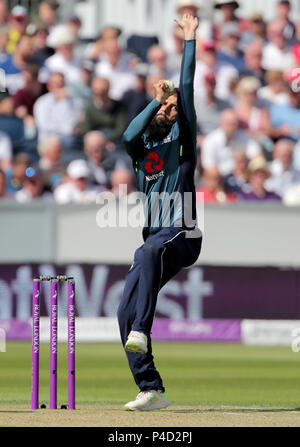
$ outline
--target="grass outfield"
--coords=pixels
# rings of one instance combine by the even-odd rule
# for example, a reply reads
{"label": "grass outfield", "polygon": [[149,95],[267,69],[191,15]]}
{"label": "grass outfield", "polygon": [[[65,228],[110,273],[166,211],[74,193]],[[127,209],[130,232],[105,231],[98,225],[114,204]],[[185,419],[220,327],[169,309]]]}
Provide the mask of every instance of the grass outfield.
{"label": "grass outfield", "polygon": [[[163,426],[163,415],[171,414],[171,418],[166,420],[167,425],[175,421],[173,412],[181,413],[186,426],[195,424],[195,414],[201,412],[207,417],[215,415],[217,419],[214,425],[222,425],[222,418],[218,421],[223,412],[241,417],[243,426],[252,419],[242,418],[248,412],[259,416],[259,420],[263,421],[263,412],[274,416],[277,422],[270,425],[278,425],[290,414],[295,418],[294,423],[282,422],[285,425],[296,425],[296,420],[300,422],[300,354],[293,353],[289,347],[252,347],[235,344],[161,343],[154,343],[156,365],[162,376],[172,405],[169,410],[162,410],[153,414],[160,415],[157,425]],[[124,403],[134,398],[138,391],[132,379],[124,352],[119,344],[78,344],[76,348],[76,365],[77,407],[87,414],[86,425],[93,424],[90,412],[95,409],[104,411],[100,425],[122,425],[120,418],[124,413],[125,424],[134,425],[137,416],[120,411]],[[31,343],[8,342],[7,352],[1,354],[0,381],[0,394],[1,398],[0,425],[22,425],[31,424],[30,415],[38,413],[30,411],[31,377]],[[49,346],[42,343],[40,365],[40,402],[48,405],[49,397]],[[67,360],[66,345],[59,345],[59,356],[58,385],[59,391],[58,400],[60,404],[67,403]],[[60,411],[55,413],[58,422],[66,421],[66,425],[77,425],[71,417],[72,412]],[[110,415],[109,422],[105,424],[104,412]],[[49,422],[49,411],[38,411],[41,416],[46,413]],[[136,423],[143,425],[142,414]],[[236,421],[224,425],[241,425]],[[6,410],[11,417],[5,416]]]}

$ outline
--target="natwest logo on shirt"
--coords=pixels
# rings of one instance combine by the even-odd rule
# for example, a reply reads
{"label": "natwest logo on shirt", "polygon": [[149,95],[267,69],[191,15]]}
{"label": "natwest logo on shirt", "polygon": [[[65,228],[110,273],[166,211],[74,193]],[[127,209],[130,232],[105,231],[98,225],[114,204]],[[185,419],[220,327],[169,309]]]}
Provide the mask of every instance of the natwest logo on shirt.
{"label": "natwest logo on shirt", "polygon": [[164,161],[160,158],[158,154],[154,152],[150,152],[148,156],[145,165],[145,170],[149,173],[160,172],[162,169],[164,165]]}

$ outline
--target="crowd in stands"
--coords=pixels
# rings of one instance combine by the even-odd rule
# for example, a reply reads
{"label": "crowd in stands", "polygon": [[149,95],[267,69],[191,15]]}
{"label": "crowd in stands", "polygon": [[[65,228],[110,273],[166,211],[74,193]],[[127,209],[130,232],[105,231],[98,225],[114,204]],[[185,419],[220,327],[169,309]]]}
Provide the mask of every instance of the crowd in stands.
{"label": "crowd in stands", "polygon": [[[39,3],[38,18],[33,20],[24,6],[18,5],[9,10],[6,0],[0,0],[0,198],[26,203],[38,199],[60,203],[94,203],[99,192],[109,190],[118,198],[121,185],[125,184],[129,193],[135,190],[135,180],[131,162],[122,143],[122,135],[128,124],[154,97],[153,84],[160,79],[170,79],[178,86],[184,42],[182,31],[175,25],[169,39],[174,51],[167,52],[158,37],[125,36],[119,28],[106,26],[92,43],[80,39],[81,19],[74,15],[61,24],[57,0],[45,0]],[[231,203],[241,201],[277,201],[292,206],[300,204],[300,19],[293,21],[292,6],[288,0],[275,1],[274,19],[267,23],[261,13],[255,12],[249,17],[240,17],[238,1],[215,0],[215,18],[212,22],[201,18],[201,8],[192,0],[178,0],[177,14],[188,13],[199,16],[200,22],[197,38],[196,68],[194,89],[198,128],[198,160],[195,180],[197,191],[202,193],[206,203]]]}

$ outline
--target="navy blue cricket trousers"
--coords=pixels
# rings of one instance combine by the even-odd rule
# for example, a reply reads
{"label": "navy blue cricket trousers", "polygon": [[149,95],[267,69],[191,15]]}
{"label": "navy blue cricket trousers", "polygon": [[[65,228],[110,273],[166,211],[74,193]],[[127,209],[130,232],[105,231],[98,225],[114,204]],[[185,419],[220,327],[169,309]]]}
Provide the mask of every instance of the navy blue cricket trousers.
{"label": "navy blue cricket trousers", "polygon": [[150,234],[146,239],[144,244],[135,251],[134,263],[127,275],[123,296],[118,309],[118,319],[123,347],[131,330],[142,332],[148,336],[148,351],[146,355],[136,353],[126,352],[130,368],[136,383],[141,391],[152,390],[159,390],[164,392],[163,382],[154,364],[150,335],[156,307],[158,292],[167,282],[183,268],[193,265],[198,258],[201,250],[202,238],[200,230],[195,230],[198,237],[188,238],[189,232],[180,228],[173,227],[169,228],[163,228],[155,234]]}

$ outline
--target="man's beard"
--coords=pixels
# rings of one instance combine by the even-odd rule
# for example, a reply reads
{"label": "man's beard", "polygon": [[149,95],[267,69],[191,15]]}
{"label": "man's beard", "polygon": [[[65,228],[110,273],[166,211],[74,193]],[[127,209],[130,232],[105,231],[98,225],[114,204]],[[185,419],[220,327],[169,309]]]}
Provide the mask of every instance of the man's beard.
{"label": "man's beard", "polygon": [[154,117],[149,126],[146,132],[146,134],[150,140],[155,142],[159,142],[165,139],[169,134],[174,124],[174,122],[173,122],[168,119],[164,118],[165,119],[160,119],[158,123],[156,116]]}

